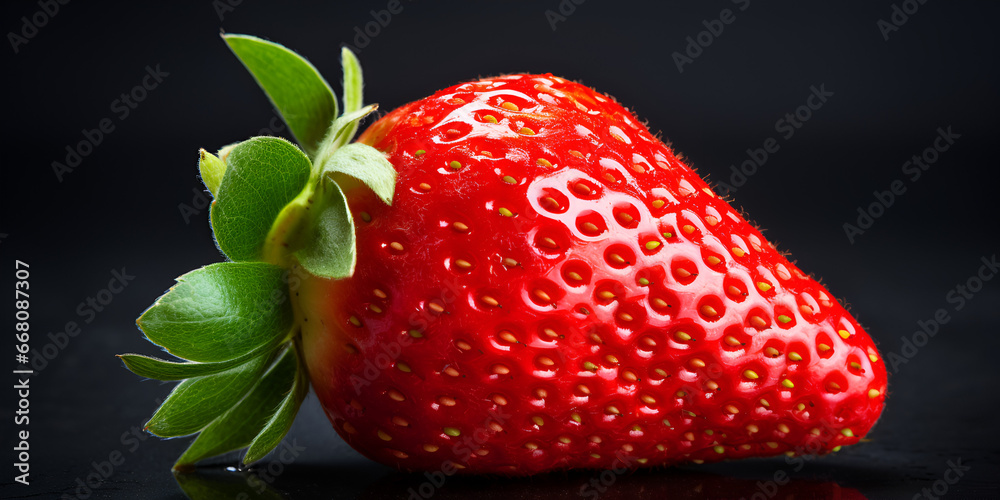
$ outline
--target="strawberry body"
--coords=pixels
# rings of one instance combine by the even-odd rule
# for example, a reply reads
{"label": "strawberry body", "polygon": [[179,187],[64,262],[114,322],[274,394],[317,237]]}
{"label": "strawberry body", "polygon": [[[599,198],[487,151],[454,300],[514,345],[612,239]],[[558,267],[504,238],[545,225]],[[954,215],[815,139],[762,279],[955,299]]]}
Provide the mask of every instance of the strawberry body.
{"label": "strawberry body", "polygon": [[352,278],[334,280],[305,276],[296,291],[296,316],[302,328],[302,349],[315,391],[338,433],[357,450],[379,462],[409,470],[438,469],[448,460],[464,472],[528,474],[557,469],[630,467],[794,453],[824,453],[859,440],[877,420],[883,406],[887,384],[885,367],[871,339],[826,289],[777,252],[763,236],[622,106],[589,88],[551,75],[513,75],[458,85],[395,110],[371,126],[358,140],[383,152],[399,173],[392,207],[386,205],[361,184],[344,188],[356,225],[358,263]]}

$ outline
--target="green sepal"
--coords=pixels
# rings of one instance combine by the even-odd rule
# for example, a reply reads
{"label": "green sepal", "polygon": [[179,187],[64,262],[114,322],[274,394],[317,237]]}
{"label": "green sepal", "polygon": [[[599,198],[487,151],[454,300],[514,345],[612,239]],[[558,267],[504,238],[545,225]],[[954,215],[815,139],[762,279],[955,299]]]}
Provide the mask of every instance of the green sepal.
{"label": "green sepal", "polygon": [[253,387],[271,359],[270,353],[252,359],[242,364],[220,373],[201,377],[189,378],[178,384],[159,408],[145,425],[146,430],[160,437],[173,437],[189,435],[200,431],[233,406]]}
{"label": "green sepal", "polygon": [[263,346],[276,344],[287,335],[293,322],[293,315],[286,284],[286,271],[280,267],[264,263],[246,263],[224,262],[206,266],[179,277],[175,286],[157,300],[136,322],[147,338],[173,355],[186,360],[207,363],[228,361],[247,354]]}
{"label": "green sepal", "polygon": [[202,178],[203,182],[212,195],[215,196],[223,178],[226,170],[226,165],[222,160],[201,148],[199,162],[199,171]]}
{"label": "green sepal", "polygon": [[[246,465],[259,460],[272,450],[278,446],[291,427],[295,417],[303,401],[308,393],[309,383],[306,370],[300,369],[296,374],[292,388],[284,398],[276,411],[267,423],[250,444],[243,460]],[[297,359],[297,365],[303,366],[302,361]],[[296,357],[297,353],[294,349],[290,349]]]}
{"label": "green sepal", "polygon": [[234,53],[246,67],[280,113],[298,142],[310,157],[314,155],[324,137],[330,122],[339,114],[336,98],[331,88],[315,67],[301,56],[281,45],[252,36],[231,34],[224,34],[223,38]]}
{"label": "green sepal", "polygon": [[173,381],[216,374],[247,361],[249,357],[245,356],[228,361],[212,363],[182,362],[173,362],[137,354],[123,354],[118,356],[129,370],[140,376],[161,381]]}
{"label": "green sepal", "polygon": [[[361,109],[363,104],[363,75],[360,63],[357,58],[347,47],[342,47],[341,56],[343,75],[343,102],[344,108],[343,113],[346,115],[352,113]],[[345,139],[343,143],[345,144],[350,142],[358,129],[358,121],[352,121],[345,128],[344,135]]]}
{"label": "green sepal", "polygon": [[379,108],[377,104],[372,104],[355,111],[349,112],[334,120],[329,129],[328,133],[315,158],[314,165],[314,169],[321,171],[323,166],[336,151],[350,140],[348,134],[351,130],[352,124],[356,128],[356,123]]}
{"label": "green sepal", "polygon": [[290,345],[279,356],[277,360],[242,400],[205,427],[174,465],[175,470],[185,468],[203,459],[243,448],[249,445],[271,420],[277,409],[296,383],[297,372],[304,369],[299,366],[294,347]]}
{"label": "green sepal", "polygon": [[342,147],[332,154],[323,166],[322,173],[329,176],[343,186],[344,182],[338,178],[342,175],[347,175],[363,182],[385,203],[391,207],[397,175],[396,170],[383,153],[368,145],[359,143],[352,143]]}
{"label": "green sepal", "polygon": [[300,194],[310,177],[312,168],[310,160],[294,145],[283,139],[272,137],[256,137],[239,144],[228,151],[226,172],[210,211],[211,222],[218,246],[233,261],[264,261],[266,240],[276,218],[285,206]]}
{"label": "green sepal", "polygon": [[309,272],[317,276],[335,279],[352,276],[356,263],[355,235],[353,218],[348,207],[346,197],[337,183],[327,177],[322,177],[315,195],[316,203],[312,208],[309,220],[305,221],[301,242],[303,246],[294,253],[300,264]]}

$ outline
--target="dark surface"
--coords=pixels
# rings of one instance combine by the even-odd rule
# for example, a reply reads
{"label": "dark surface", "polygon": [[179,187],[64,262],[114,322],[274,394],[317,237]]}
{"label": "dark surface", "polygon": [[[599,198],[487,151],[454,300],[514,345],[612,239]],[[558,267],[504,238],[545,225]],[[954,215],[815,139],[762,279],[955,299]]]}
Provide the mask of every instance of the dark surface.
{"label": "dark surface", "polygon": [[[593,498],[580,489],[594,478],[612,482],[601,498],[829,497],[910,498],[941,493],[949,461],[971,468],[947,488],[947,497],[999,497],[998,444],[997,283],[989,281],[958,311],[948,293],[977,274],[981,258],[997,254],[997,60],[997,3],[928,1],[885,41],[875,23],[892,15],[892,1],[769,4],[755,0],[680,74],[671,57],[730,1],[645,4],[589,0],[552,30],[544,11],[559,9],[559,1],[529,3],[409,2],[359,54],[366,72],[366,98],[388,110],[461,80],[511,71],[547,71],[576,79],[617,97],[666,137],[710,179],[728,181],[731,166],[776,133],[776,121],[806,102],[810,87],[822,85],[835,94],[733,195],[737,203],[839,297],[846,297],[884,354],[914,355],[892,369],[888,407],[867,442],[803,464],[761,460],[612,475],[578,472],[511,481],[479,478],[449,478],[434,498]],[[9,45],[3,51],[6,96],[0,230],[1,288],[12,290],[14,259],[31,263],[32,348],[40,349],[71,320],[82,329],[30,382],[31,487],[13,483],[15,394],[8,380],[0,394],[4,466],[0,489],[3,498],[55,498],[89,493],[76,485],[96,468],[109,473],[89,498],[183,498],[168,467],[189,441],[122,437],[142,424],[171,387],[128,374],[112,355],[125,351],[157,352],[134,327],[132,320],[183,272],[219,260],[204,212],[186,222],[179,209],[203,189],[196,175],[196,149],[213,149],[278,125],[264,96],[217,36],[219,29],[277,40],[306,55],[337,88],[340,48],[388,2],[307,3],[243,2],[220,20],[210,0],[182,6],[70,2],[15,53]],[[407,496],[427,479],[367,462],[338,439],[311,395],[287,439],[286,460],[245,473],[225,470],[238,459],[233,455],[184,479],[185,488],[208,497],[258,498],[255,477],[272,484],[260,497],[382,498]],[[116,128],[60,183],[50,165],[107,116]],[[852,245],[842,227],[897,178],[908,188]],[[901,172],[902,163],[932,144],[938,127],[951,127],[962,136],[914,183]],[[110,108],[117,97],[142,81],[147,64],[170,73],[123,121]],[[98,293],[121,267],[136,278],[88,323],[77,304]],[[902,343],[941,307],[950,319],[925,346],[906,352]],[[20,32],[22,20],[40,9],[37,2],[4,2],[2,30]],[[3,352],[3,373],[13,370],[13,304],[7,303]],[[101,465],[117,451],[125,462],[109,470]]]}

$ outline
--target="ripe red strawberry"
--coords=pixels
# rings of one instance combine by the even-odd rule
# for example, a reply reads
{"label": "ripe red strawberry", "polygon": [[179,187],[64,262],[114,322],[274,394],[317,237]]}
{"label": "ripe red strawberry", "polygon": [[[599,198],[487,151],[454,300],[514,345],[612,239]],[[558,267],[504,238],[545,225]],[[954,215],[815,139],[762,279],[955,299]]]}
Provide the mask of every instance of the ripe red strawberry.
{"label": "ripe red strawberry", "polygon": [[[190,357],[155,333],[155,305],[139,322],[151,339],[191,361],[241,360],[239,379],[259,378],[268,364],[298,357],[337,432],[356,449],[378,462],[410,470],[453,468],[476,473],[529,474],[556,469],[630,467],[796,453],[826,453],[857,442],[879,418],[886,391],[886,370],[870,337],[823,286],[801,272],[630,113],[612,99],[582,85],[549,75],[511,75],[461,84],[395,110],[372,125],[346,153],[326,146],[339,130],[336,123],[322,146],[312,146],[292,127],[314,165],[302,192],[256,195],[281,198],[256,253],[239,250],[223,218],[251,157],[238,146],[221,154],[226,163],[212,218],[221,249],[235,261],[264,261],[290,270],[293,316],[275,343],[218,356]],[[285,432],[262,414],[246,438],[191,453],[181,464],[250,444],[247,462],[261,457]],[[396,175],[389,189],[352,165],[381,165],[386,159]],[[332,270],[329,247],[344,244],[358,256],[347,271]],[[323,230],[346,218],[353,214],[355,242],[345,230],[331,236]],[[301,396],[285,397],[277,415],[293,415]],[[284,390],[303,395],[302,376]],[[265,75],[254,73],[280,109]],[[210,430],[229,414],[203,419]],[[329,216],[344,199],[343,216]],[[252,58],[234,49],[254,72]],[[210,189],[213,169],[202,166]],[[164,426],[154,415],[152,431]],[[191,292],[200,301],[213,294]]]}

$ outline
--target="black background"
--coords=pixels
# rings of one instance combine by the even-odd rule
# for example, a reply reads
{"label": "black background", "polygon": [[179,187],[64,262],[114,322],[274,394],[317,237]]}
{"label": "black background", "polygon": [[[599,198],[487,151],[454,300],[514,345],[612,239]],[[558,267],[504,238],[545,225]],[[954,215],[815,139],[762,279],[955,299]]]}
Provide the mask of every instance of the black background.
{"label": "black background", "polygon": [[[730,0],[642,3],[588,0],[552,27],[545,11],[559,12],[561,2],[409,2],[362,48],[354,38],[388,2],[244,2],[218,15],[219,2],[157,3],[73,2],[63,6],[23,45],[2,47],[6,103],[3,124],[0,287],[9,290],[0,349],[4,374],[13,369],[14,259],[31,264],[32,347],[39,350],[71,320],[82,329],[30,382],[31,487],[14,483],[14,375],[0,385],[3,456],[0,497],[57,498],[64,493],[95,498],[183,498],[168,468],[188,440],[122,442],[122,434],[142,424],[171,386],[133,377],[112,355],[129,351],[156,353],[132,323],[137,315],[172,283],[174,276],[222,258],[212,243],[206,211],[185,220],[180,209],[204,189],[197,176],[197,148],[213,150],[280,124],[263,94],[218,36],[219,30],[258,35],[284,44],[308,57],[339,91],[339,47],[355,44],[366,74],[365,98],[389,110],[462,80],[508,72],[552,72],[587,84],[618,98],[672,142],[709,180],[730,182],[730,169],[771,136],[781,145],[732,197],[778,242],[840,297],[847,299],[884,354],[903,355],[902,340],[943,307],[951,318],[935,337],[892,370],[888,405],[869,441],[796,469],[777,458],[618,475],[602,497],[770,497],[769,481],[781,470],[794,479],[776,493],[804,496],[863,495],[869,498],[911,498],[944,477],[949,461],[971,467],[946,493],[951,497],[1000,496],[998,459],[997,284],[988,281],[960,311],[946,297],[998,251],[997,221],[998,3],[928,0],[885,40],[876,23],[892,16],[892,0],[845,2],[751,2],[744,12]],[[246,477],[265,477],[271,496],[401,498],[425,479],[376,465],[357,455],[337,437],[310,395],[287,441],[305,449],[290,463],[275,462],[251,472],[225,471],[238,457],[220,459],[184,484],[210,498],[254,492]],[[451,478],[434,497],[575,498],[594,474],[580,471],[514,481]],[[725,8],[735,9],[735,21],[680,72],[671,57]],[[899,178],[907,189],[851,244],[842,226]],[[116,125],[78,166],[58,180],[51,167],[105,117]],[[916,182],[900,171],[905,161],[932,145],[941,126],[961,135]],[[834,93],[787,141],[774,129],[777,121],[806,102],[811,85]],[[123,120],[111,109],[116,98],[141,83],[148,65],[170,74]],[[135,279],[87,324],[77,305],[99,292],[122,267]],[[3,2],[0,31],[16,33],[41,8],[37,2]],[[125,461],[91,492],[76,484],[117,451]]]}

